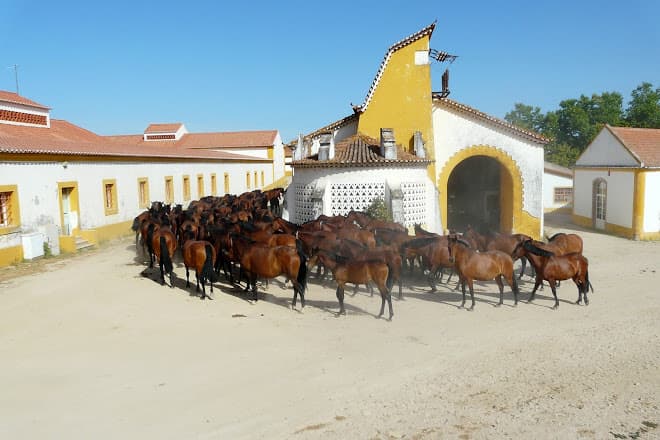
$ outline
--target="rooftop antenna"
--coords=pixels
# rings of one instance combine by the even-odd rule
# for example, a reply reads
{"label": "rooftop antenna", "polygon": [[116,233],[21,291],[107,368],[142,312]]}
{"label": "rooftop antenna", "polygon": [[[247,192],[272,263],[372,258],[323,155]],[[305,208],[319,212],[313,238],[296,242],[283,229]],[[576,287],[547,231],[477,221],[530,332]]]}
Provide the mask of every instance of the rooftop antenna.
{"label": "rooftop antenna", "polygon": [[13,65],[6,68],[10,69],[14,69],[15,76],[16,94],[19,95],[20,95],[19,91],[18,74],[18,67],[20,67],[16,64]]}

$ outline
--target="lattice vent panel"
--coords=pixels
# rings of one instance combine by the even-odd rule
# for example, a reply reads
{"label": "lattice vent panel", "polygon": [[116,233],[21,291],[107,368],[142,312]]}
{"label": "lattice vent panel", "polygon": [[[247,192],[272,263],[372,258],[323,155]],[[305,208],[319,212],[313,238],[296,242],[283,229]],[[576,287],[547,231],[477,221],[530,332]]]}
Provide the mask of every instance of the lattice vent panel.
{"label": "lattice vent panel", "polygon": [[366,210],[373,200],[377,198],[385,199],[385,182],[372,182],[370,183],[336,183],[331,185],[331,205],[332,215],[346,215],[352,210],[360,211]]}
{"label": "lattice vent panel", "polygon": [[315,184],[295,184],[295,214],[294,222],[300,224],[301,224],[314,219],[314,203],[312,197],[315,188]]}
{"label": "lattice vent panel", "polygon": [[426,224],[426,184],[423,182],[403,182],[401,185],[401,189],[403,193],[403,202],[405,226],[412,226],[415,224]]}

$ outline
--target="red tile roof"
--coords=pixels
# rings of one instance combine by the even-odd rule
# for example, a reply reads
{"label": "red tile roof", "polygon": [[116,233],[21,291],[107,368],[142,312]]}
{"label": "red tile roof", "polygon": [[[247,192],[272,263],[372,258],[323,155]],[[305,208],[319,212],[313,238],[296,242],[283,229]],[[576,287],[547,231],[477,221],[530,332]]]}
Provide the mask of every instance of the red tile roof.
{"label": "red tile roof", "polygon": [[50,108],[43,105],[30,100],[12,92],[4,91],[0,90],[0,101],[10,102],[11,103],[24,105],[47,110]]}
{"label": "red tile roof", "polygon": [[375,139],[360,133],[358,133],[343,140],[335,145],[335,158],[324,161],[318,161],[318,154],[302,160],[292,162],[292,166],[303,168],[326,167],[365,167],[386,166],[406,164],[422,164],[424,166],[432,161],[428,159],[418,157],[403,150],[401,146],[397,145],[397,159],[387,159],[380,155],[380,143]]}
{"label": "red tile roof", "polygon": [[249,148],[273,146],[277,135],[277,130],[265,130],[263,131],[214,132],[206,133],[189,133],[185,134],[178,140],[144,141],[142,135],[131,135],[105,136],[108,140],[131,144],[140,148],[145,145],[160,145],[164,148],[172,146],[189,149]]}
{"label": "red tile roof", "polygon": [[168,133],[174,133],[184,124],[180,123],[164,123],[162,124],[151,124],[146,128],[144,132],[145,134]]}
{"label": "red tile roof", "polygon": [[640,167],[660,167],[660,129],[639,128],[617,127],[606,125],[606,127],[621,143],[640,163]]}
{"label": "red tile roof", "polygon": [[144,142],[142,135],[124,136],[101,136],[62,120],[51,120],[51,128],[0,124],[0,153],[23,154],[70,155],[123,157],[222,160],[263,161],[263,159],[233,153],[208,150],[195,149],[180,145],[179,142]]}
{"label": "red tile roof", "polygon": [[434,93],[433,96],[433,101],[451,109],[461,112],[470,114],[483,121],[495,125],[508,131],[538,143],[547,144],[551,140],[533,131],[523,129],[507,122],[489,115],[471,107],[441,96],[440,94]]}

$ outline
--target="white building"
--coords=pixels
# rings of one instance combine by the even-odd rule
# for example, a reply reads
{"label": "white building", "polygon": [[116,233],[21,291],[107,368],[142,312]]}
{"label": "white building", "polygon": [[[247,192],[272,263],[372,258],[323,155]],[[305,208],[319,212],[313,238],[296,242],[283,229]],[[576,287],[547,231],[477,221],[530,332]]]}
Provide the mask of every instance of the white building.
{"label": "white building", "polygon": [[545,212],[560,212],[571,213],[573,204],[573,172],[571,169],[555,164],[546,161],[544,165],[543,186],[543,200]]}
{"label": "white building", "polygon": [[574,172],[574,197],[573,220],[576,224],[603,230],[631,239],[654,240],[660,239],[660,129],[653,129],[618,127],[606,125],[576,161]]}
{"label": "white building", "polygon": [[224,133],[188,133],[183,124],[151,124],[142,134],[127,136],[101,136],[62,120],[52,120],[47,107],[13,93],[0,91],[0,266],[43,254],[43,242],[47,243],[53,253],[61,251],[74,252],[84,241],[95,243],[121,235],[129,234],[133,218],[156,200],[185,206],[190,200],[209,195],[235,194],[267,186],[284,174],[284,154],[279,134],[275,131]]}

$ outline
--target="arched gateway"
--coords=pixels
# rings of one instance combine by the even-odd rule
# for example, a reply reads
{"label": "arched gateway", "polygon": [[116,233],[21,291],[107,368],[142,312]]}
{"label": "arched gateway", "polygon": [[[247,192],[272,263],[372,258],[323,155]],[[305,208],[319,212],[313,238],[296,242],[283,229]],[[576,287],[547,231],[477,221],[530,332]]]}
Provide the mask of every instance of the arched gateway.
{"label": "arched gateway", "polygon": [[441,171],[438,186],[447,190],[441,194],[442,212],[446,213],[446,228],[463,231],[468,224],[482,231],[494,231],[510,233],[520,226],[521,221],[522,193],[521,174],[516,164],[510,156],[502,151],[490,146],[476,146],[461,150],[448,161]]}

